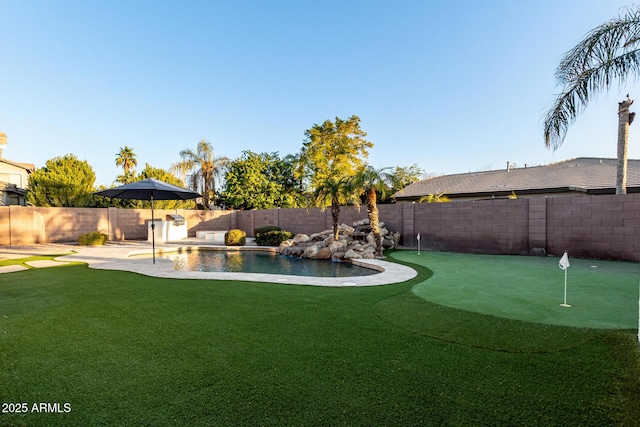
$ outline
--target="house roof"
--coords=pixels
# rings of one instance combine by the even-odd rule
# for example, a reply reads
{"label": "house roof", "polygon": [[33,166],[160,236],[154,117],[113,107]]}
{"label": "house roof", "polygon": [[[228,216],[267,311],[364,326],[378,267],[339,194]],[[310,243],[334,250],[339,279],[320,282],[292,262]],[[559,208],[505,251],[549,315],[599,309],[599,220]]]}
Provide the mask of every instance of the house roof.
{"label": "house roof", "polygon": [[[616,192],[617,159],[583,158],[576,158],[543,166],[529,167],[448,175],[431,178],[417,182],[394,194],[395,199],[417,199],[426,195],[444,193],[450,197],[490,197],[514,193],[519,194],[548,193],[573,191],[587,193],[603,193]],[[640,160],[628,159],[627,192],[640,192]]]}
{"label": "house roof", "polygon": [[14,166],[24,169],[31,173],[35,170],[35,165],[26,163],[21,163],[12,161],[5,158],[0,157],[0,162],[1,162]]}

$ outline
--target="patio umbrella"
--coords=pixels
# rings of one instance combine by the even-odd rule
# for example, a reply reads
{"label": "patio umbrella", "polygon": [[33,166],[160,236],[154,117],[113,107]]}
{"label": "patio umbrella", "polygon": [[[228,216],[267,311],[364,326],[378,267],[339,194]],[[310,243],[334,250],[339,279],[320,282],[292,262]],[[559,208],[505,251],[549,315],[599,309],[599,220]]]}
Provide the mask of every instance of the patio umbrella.
{"label": "patio umbrella", "polygon": [[149,178],[141,181],[134,182],[110,189],[99,191],[93,194],[111,198],[145,200],[150,200],[152,208],[152,221],[151,225],[152,231],[153,263],[155,264],[155,229],[154,206],[154,200],[185,200],[202,197],[199,193],[152,178]]}

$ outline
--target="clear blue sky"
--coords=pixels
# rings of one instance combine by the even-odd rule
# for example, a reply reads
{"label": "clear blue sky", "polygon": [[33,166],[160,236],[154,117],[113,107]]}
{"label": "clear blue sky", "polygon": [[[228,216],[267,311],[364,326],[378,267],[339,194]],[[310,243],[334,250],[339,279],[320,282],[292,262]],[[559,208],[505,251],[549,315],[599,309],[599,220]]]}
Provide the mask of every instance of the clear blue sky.
{"label": "clear blue sky", "polygon": [[[0,130],[8,135],[8,145],[3,154],[7,159],[43,166],[47,159],[71,153],[89,162],[97,173],[97,184],[110,185],[121,170],[115,167],[115,156],[121,146],[133,147],[141,169],[147,163],[164,169],[179,160],[179,151],[207,138],[214,146],[216,154],[236,158],[245,150],[288,154],[300,151],[305,130],[328,119],[358,115],[370,141],[375,144],[368,159],[375,167],[420,165],[426,172],[439,175],[506,167],[507,160],[520,166],[546,164],[576,157],[616,157],[617,105],[630,91],[640,112],[640,85],[633,84],[599,97],[571,128],[563,146],[555,152],[545,149],[542,134],[542,114],[559,90],[552,76],[560,57],[593,28],[618,14],[628,2],[612,0],[462,1],[258,1],[98,1],[0,0]],[[640,124],[631,127],[630,158],[640,158]]]}

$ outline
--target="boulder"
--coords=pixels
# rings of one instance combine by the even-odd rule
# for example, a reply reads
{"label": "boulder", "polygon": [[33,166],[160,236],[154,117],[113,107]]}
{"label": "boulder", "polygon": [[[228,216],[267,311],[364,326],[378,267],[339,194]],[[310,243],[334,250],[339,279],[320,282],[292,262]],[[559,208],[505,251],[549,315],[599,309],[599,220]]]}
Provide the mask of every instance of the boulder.
{"label": "boulder", "polygon": [[345,224],[340,224],[338,228],[340,234],[341,233],[351,233],[355,232],[355,228],[347,225]]}
{"label": "boulder", "polygon": [[294,236],[292,240],[297,244],[306,242],[310,240],[309,236],[305,234],[298,234]]}
{"label": "boulder", "polygon": [[327,260],[332,258],[332,252],[329,247],[324,247],[320,249],[319,249],[315,256],[316,259],[323,259]]}
{"label": "boulder", "polygon": [[344,256],[344,259],[361,259],[363,258],[361,253],[353,249],[351,249],[347,251]]}
{"label": "boulder", "polygon": [[393,238],[385,236],[385,238],[383,238],[382,244],[383,248],[393,248],[394,246]]}
{"label": "boulder", "polygon": [[295,245],[297,243],[292,239],[287,239],[289,240],[282,241],[279,246],[278,248],[278,252],[281,253],[282,253],[283,249],[286,248],[290,247]]}
{"label": "boulder", "polygon": [[295,257],[301,257],[305,249],[305,247],[301,246],[294,246],[285,248],[283,252],[281,252],[283,255]]}
{"label": "boulder", "polygon": [[348,243],[344,240],[340,240],[338,241],[334,241],[329,245],[327,246],[330,248],[331,252],[335,252],[344,249],[348,246]]}
{"label": "boulder", "polygon": [[305,258],[315,258],[318,252],[319,252],[319,248],[315,245],[312,245],[307,247],[304,251],[302,256]]}

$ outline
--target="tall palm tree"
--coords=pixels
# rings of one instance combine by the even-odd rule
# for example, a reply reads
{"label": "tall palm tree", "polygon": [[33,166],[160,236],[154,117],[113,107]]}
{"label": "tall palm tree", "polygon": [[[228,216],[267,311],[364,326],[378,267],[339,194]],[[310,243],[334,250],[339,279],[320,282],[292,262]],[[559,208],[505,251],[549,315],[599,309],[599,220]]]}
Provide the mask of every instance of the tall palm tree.
{"label": "tall palm tree", "polygon": [[331,206],[331,211],[333,227],[333,237],[336,242],[339,238],[339,224],[340,208],[341,204],[345,204],[352,202],[357,205],[359,202],[354,180],[347,177],[338,178],[330,177],[319,183],[313,195],[313,203],[324,210],[327,206]]}
{"label": "tall palm tree", "polygon": [[379,215],[377,205],[377,194],[384,198],[389,190],[389,186],[387,183],[391,177],[387,171],[389,168],[376,169],[370,165],[366,165],[361,168],[355,177],[355,185],[361,189],[366,195],[367,210],[369,222],[373,233],[376,244],[376,256],[382,257],[382,243],[380,234],[379,219]]}
{"label": "tall palm tree", "polygon": [[[599,92],[608,90],[616,79],[620,85],[624,84],[629,76],[640,77],[640,7],[632,6],[624,9],[624,13],[590,31],[581,42],[562,57],[555,74],[558,83],[563,89],[547,112],[544,122],[544,138],[546,147],[555,149],[562,145],[569,127],[590,101]],[[634,116],[629,116],[627,107],[627,114],[620,114],[619,119],[623,126],[619,125],[618,140],[618,165],[617,194],[627,192],[623,185],[626,180],[626,148],[628,144],[628,135],[623,128],[627,129]],[[628,98],[627,103],[633,102]]]}
{"label": "tall palm tree", "polygon": [[180,151],[181,161],[171,166],[172,172],[187,176],[190,188],[195,191],[203,195],[203,206],[210,210],[216,198],[215,187],[216,189],[216,179],[219,179],[230,160],[228,157],[215,157],[212,144],[205,140],[201,140],[198,144],[195,153],[192,149],[187,149]]}
{"label": "tall palm tree", "polygon": [[124,174],[118,177],[117,181],[124,184],[133,181],[133,174],[132,169],[137,166],[137,161],[136,156],[131,147],[125,146],[126,147],[120,147],[120,151],[116,154],[116,158],[115,162],[117,167],[123,167]]}

